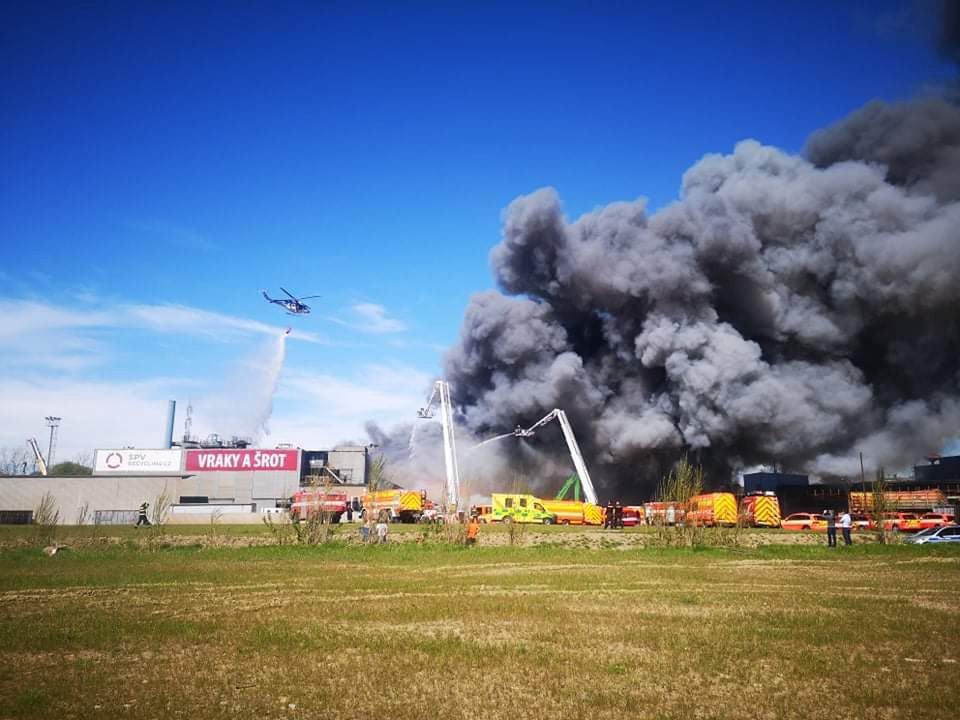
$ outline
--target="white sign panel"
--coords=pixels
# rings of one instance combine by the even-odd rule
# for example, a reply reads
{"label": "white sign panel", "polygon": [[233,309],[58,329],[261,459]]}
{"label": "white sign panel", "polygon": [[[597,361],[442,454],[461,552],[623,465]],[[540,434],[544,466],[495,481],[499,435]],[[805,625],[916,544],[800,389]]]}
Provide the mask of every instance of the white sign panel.
{"label": "white sign panel", "polygon": [[177,474],[181,471],[182,453],[181,449],[159,450],[119,449],[115,450],[96,450],[95,459],[94,473],[99,474],[103,473],[128,474],[167,473]]}

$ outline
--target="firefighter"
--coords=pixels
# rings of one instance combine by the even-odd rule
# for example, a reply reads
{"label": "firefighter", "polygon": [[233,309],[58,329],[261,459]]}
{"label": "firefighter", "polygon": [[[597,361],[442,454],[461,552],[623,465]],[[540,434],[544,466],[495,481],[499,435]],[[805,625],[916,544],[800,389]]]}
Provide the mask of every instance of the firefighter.
{"label": "firefighter", "polygon": [[620,502],[616,501],[614,509],[614,518],[613,527],[616,529],[621,529],[624,527],[623,522],[623,508]]}
{"label": "firefighter", "polygon": [[479,518],[477,514],[473,514],[467,527],[466,538],[466,544],[469,546],[476,544],[480,529]]}
{"label": "firefighter", "polygon": [[138,519],[135,527],[140,527],[141,525],[150,526],[151,524],[148,518],[147,512],[149,505],[147,502],[143,502],[139,508],[138,515]]}
{"label": "firefighter", "polygon": [[608,501],[605,511],[604,518],[604,529],[609,529],[613,527],[614,519],[614,506],[613,501]]}

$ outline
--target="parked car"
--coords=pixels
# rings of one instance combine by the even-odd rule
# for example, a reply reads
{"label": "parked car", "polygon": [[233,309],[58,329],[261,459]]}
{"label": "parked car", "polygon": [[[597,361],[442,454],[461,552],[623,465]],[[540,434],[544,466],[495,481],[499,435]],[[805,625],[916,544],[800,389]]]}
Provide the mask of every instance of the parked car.
{"label": "parked car", "polygon": [[782,519],[781,523],[781,527],[786,530],[800,531],[807,530],[825,530],[827,526],[827,520],[823,515],[808,513],[794,513]]}
{"label": "parked car", "polygon": [[905,543],[918,544],[960,543],[960,525],[943,525],[945,526],[933,527],[923,530],[912,536],[904,540]]}
{"label": "parked car", "polygon": [[919,525],[922,530],[954,524],[955,520],[953,515],[944,513],[936,513],[932,512],[921,515]]}
{"label": "parked car", "polygon": [[[919,517],[915,513],[895,512],[887,512],[883,514],[883,529],[888,531],[911,532],[916,532],[921,529]],[[875,519],[872,523],[873,528],[876,529]]]}

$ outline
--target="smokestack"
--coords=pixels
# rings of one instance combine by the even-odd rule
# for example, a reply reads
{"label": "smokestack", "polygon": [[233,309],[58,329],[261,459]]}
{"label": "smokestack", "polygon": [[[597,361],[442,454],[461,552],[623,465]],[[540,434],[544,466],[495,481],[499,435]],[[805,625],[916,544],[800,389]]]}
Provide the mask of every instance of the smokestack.
{"label": "smokestack", "polygon": [[176,407],[176,401],[171,399],[168,403],[168,410],[166,424],[166,429],[162,446],[163,448],[168,449],[172,447],[173,441],[174,424]]}

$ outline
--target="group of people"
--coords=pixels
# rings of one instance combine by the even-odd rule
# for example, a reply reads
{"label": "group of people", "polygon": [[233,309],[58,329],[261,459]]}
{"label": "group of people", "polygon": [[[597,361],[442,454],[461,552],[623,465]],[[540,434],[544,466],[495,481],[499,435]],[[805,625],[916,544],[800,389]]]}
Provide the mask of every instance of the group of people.
{"label": "group of people", "polygon": [[[476,514],[472,514],[466,528],[465,541],[467,545],[475,545],[479,536],[480,526],[479,516]],[[377,544],[385,544],[388,540],[389,527],[388,518],[382,513],[374,527],[374,531]],[[361,541],[365,543],[370,542],[370,526],[364,522],[359,529]]]}
{"label": "group of people", "polygon": [[829,547],[837,547],[837,523],[839,522],[842,532],[844,544],[848,546],[852,544],[851,532],[852,524],[852,518],[849,511],[843,511],[840,515],[838,519],[834,511],[829,509],[822,512],[827,521],[827,539]]}
{"label": "group of people", "polygon": [[624,510],[620,502],[608,502],[604,516],[604,523],[603,527],[606,529],[622,529],[624,526],[623,516]]}
{"label": "group of people", "polygon": [[[388,540],[389,525],[385,516],[381,515],[374,527],[375,541],[379,544],[385,544]],[[370,541],[370,526],[364,522],[359,529],[361,541],[366,543]]]}

